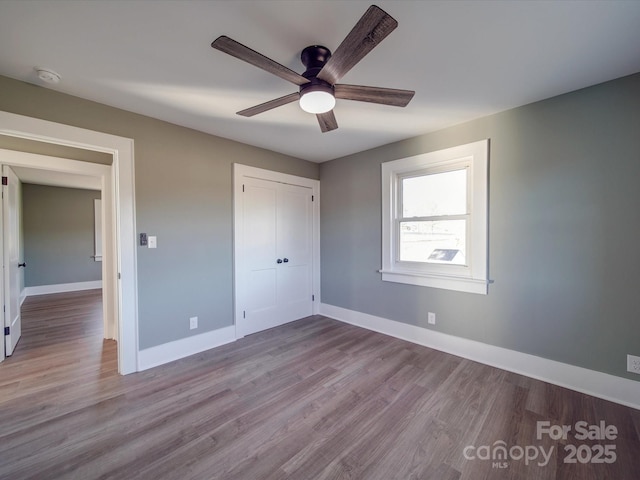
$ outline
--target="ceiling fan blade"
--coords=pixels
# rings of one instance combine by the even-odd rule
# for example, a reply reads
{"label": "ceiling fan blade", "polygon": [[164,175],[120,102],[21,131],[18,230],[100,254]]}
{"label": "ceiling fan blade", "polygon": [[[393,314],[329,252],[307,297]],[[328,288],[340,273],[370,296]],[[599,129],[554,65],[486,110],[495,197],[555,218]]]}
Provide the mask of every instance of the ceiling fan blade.
{"label": "ceiling fan blade", "polygon": [[414,91],[377,87],[340,84],[334,86],[335,98],[374,103],[401,107],[405,107],[413,97],[415,93]]}
{"label": "ceiling fan blade", "polygon": [[264,70],[292,83],[300,86],[309,82],[309,80],[290,69],[230,38],[226,36],[221,36],[212,42],[211,46],[216,49],[233,56],[248,63]]}
{"label": "ceiling fan blade", "polygon": [[397,21],[377,6],[372,5],[365,13],[338,47],[316,77],[333,85],[398,26]]}
{"label": "ceiling fan blade", "polygon": [[237,112],[237,114],[243,116],[247,117],[251,117],[257,114],[294,102],[298,100],[300,95],[296,92],[291,94],[281,97],[275,99],[247,109]]}
{"label": "ceiling fan blade", "polygon": [[316,114],[321,130],[323,133],[337,129],[338,127],[337,121],[333,112],[333,110],[328,111],[328,112],[320,114]]}

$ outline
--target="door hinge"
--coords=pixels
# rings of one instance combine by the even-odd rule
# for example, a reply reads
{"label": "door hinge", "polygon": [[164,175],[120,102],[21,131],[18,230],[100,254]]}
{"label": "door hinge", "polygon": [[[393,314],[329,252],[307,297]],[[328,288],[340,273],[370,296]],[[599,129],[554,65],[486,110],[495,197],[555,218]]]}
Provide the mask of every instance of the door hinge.
{"label": "door hinge", "polygon": [[5,327],[4,330],[4,335],[6,336],[10,335],[10,327]]}
{"label": "door hinge", "polygon": [[246,311],[243,311],[243,318],[246,318]]}
{"label": "door hinge", "polygon": [[311,199],[313,203],[314,201],[314,197],[312,194]]}
{"label": "door hinge", "polygon": [[242,187],[242,191],[244,194],[245,190],[245,186],[243,183]]}
{"label": "door hinge", "polygon": [[315,301],[315,295],[312,295],[312,301]]}
{"label": "door hinge", "polygon": [[2,176],[2,185],[6,186],[7,184],[8,186],[8,177],[6,176]]}

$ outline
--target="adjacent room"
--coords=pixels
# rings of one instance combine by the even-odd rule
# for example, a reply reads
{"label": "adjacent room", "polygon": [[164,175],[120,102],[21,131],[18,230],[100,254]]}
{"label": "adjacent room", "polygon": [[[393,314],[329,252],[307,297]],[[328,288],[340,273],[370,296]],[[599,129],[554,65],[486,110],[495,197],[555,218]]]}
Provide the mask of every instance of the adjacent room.
{"label": "adjacent room", "polygon": [[0,165],[2,169],[1,246],[4,338],[0,359],[0,478],[255,479],[637,479],[640,468],[640,299],[637,288],[640,188],[640,1],[446,1],[212,0],[0,0]]}

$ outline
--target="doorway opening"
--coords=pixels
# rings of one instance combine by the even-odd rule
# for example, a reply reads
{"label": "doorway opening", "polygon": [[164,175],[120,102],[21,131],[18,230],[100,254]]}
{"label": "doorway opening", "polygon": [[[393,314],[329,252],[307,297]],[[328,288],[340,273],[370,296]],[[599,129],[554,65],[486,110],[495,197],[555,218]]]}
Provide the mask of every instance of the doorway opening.
{"label": "doorway opening", "polygon": [[[0,135],[98,152],[106,153],[113,158],[110,166],[16,151],[0,150],[0,164],[11,165],[54,172],[99,177],[101,182],[103,226],[102,238],[103,248],[103,311],[106,327],[114,330],[105,332],[105,336],[112,335],[117,341],[118,370],[122,375],[138,371],[137,308],[137,277],[135,253],[134,171],[133,140],[116,136],[0,111]],[[5,360],[4,341],[2,348],[0,361]]]}

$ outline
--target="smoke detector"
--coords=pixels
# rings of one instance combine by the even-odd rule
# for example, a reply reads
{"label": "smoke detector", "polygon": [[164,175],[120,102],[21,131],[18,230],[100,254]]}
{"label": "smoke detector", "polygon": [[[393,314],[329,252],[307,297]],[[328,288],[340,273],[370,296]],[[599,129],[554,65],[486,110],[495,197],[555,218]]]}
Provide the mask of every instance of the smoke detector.
{"label": "smoke detector", "polygon": [[42,68],[36,67],[36,71],[39,78],[46,83],[55,84],[59,83],[61,78],[59,74],[52,70],[47,68]]}

